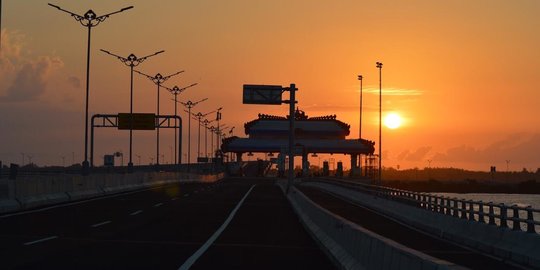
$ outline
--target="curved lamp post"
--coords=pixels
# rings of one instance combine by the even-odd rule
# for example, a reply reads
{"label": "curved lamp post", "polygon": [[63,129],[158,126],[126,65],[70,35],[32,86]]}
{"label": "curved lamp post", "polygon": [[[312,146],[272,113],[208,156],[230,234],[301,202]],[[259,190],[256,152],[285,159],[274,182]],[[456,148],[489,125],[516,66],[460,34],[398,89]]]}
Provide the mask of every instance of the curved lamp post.
{"label": "curved lamp post", "polygon": [[84,160],[82,163],[82,173],[85,175],[89,173],[89,169],[90,165],[88,159],[88,122],[89,100],[89,88],[90,54],[91,29],[107,19],[110,16],[133,8],[133,6],[126,7],[114,12],[113,12],[99,16],[92,10],[88,10],[84,15],[80,15],[64,9],[58,6],[49,3],[48,5],[68,14],[72,17],[83,26],[87,27],[88,31],[87,46],[87,54],[86,77],[86,88],[85,111],[85,135],[84,139],[85,143],[84,156]]}
{"label": "curved lamp post", "polygon": [[[177,87],[179,86],[173,86],[175,87],[171,88],[164,86],[163,87],[167,89],[170,93],[174,95],[174,99],[172,99],[174,102],[174,110],[175,122],[175,126],[179,126],[176,122],[177,112],[177,105],[178,103],[177,96],[184,91],[189,88],[197,85],[197,83],[195,83],[188,86],[181,88]],[[178,149],[177,137],[177,133],[178,131],[176,127],[174,130],[175,134],[174,139],[174,145],[175,149]],[[180,157],[176,155],[175,156],[175,164],[178,164],[178,160]],[[177,154],[180,155],[180,153]]]}
{"label": "curved lamp post", "polygon": [[125,65],[130,67],[131,74],[130,81],[131,81],[130,88],[130,136],[129,151],[129,155],[128,172],[133,172],[132,153],[132,148],[133,114],[133,75],[134,67],[139,65],[147,59],[151,57],[159,54],[164,52],[164,50],[159,51],[149,55],[142,57],[138,57],[132,53],[126,57],[119,56],[106,50],[100,49],[103,52],[115,57],[119,60]]}
{"label": "curved lamp post", "polygon": [[[135,72],[146,77],[156,85],[157,85],[157,109],[156,114],[159,120],[160,110],[160,90],[161,84],[168,80],[170,78],[183,72],[185,72],[182,70],[167,76],[163,76],[159,73],[158,72],[155,76],[151,76],[139,71],[135,70],[134,69]],[[160,130],[160,123],[157,123],[156,134],[156,158],[158,161],[156,165],[157,166],[159,166],[159,158],[160,142],[159,138]]]}

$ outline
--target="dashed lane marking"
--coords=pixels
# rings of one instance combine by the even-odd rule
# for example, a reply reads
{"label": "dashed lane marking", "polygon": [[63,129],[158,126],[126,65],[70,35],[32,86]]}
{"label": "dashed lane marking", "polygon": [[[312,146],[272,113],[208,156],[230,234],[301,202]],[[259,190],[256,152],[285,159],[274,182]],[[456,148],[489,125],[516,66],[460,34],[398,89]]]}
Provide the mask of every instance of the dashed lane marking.
{"label": "dashed lane marking", "polygon": [[154,205],[154,207],[158,207],[163,205],[163,203],[158,203]]}
{"label": "dashed lane marking", "polygon": [[91,225],[91,227],[95,228],[101,226],[111,223],[113,221],[103,221],[105,222],[101,222],[96,224]]}
{"label": "dashed lane marking", "polygon": [[29,242],[24,243],[23,245],[27,246],[43,242],[51,240],[58,238],[58,236],[52,236],[44,238]]}
{"label": "dashed lane marking", "polygon": [[143,212],[143,210],[138,210],[129,214],[132,216],[134,216],[139,214]]}

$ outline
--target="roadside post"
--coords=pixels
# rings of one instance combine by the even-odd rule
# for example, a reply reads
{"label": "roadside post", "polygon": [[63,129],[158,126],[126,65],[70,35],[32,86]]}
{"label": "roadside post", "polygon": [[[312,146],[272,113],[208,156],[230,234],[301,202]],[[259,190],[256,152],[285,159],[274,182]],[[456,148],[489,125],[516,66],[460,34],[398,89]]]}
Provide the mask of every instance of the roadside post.
{"label": "roadside post", "polygon": [[[295,127],[295,92],[298,90],[294,84],[290,84],[290,87],[283,87],[279,85],[243,85],[243,104],[279,105],[284,104],[289,104],[289,144],[288,148],[289,164],[288,181],[286,191],[287,195],[294,181],[294,143],[295,135],[294,137]],[[281,94],[286,91],[290,92],[289,100],[283,100]]]}

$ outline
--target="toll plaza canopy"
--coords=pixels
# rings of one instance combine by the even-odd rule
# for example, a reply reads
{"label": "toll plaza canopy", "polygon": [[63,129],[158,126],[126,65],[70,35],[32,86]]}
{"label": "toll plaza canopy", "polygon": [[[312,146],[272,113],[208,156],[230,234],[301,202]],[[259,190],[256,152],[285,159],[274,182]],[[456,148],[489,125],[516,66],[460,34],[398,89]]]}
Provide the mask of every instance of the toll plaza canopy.
{"label": "toll plaza canopy", "polygon": [[[297,108],[295,112],[295,155],[301,155],[307,158],[307,154],[314,153],[349,154],[356,161],[358,155],[372,155],[374,151],[374,142],[363,139],[345,139],[350,133],[350,125],[336,119],[336,115],[332,115],[317,117],[309,117],[302,111]],[[279,153],[283,155],[287,153],[288,147],[289,124],[288,117],[259,114],[258,119],[248,122],[244,125],[246,134],[249,138],[241,138],[234,136],[223,140],[222,151],[236,153],[240,160],[242,153],[254,153],[258,152],[265,153]]]}

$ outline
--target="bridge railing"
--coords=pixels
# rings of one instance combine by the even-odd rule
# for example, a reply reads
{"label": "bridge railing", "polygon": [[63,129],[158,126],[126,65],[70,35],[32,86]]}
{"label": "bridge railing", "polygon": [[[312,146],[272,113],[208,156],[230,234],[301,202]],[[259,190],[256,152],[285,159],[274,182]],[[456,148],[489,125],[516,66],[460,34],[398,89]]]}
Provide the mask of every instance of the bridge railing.
{"label": "bridge railing", "polygon": [[306,181],[316,181],[336,184],[381,197],[424,209],[433,212],[468,220],[474,222],[478,222],[519,231],[525,231],[529,233],[536,233],[536,229],[540,228],[540,209],[531,208],[531,206],[509,205],[502,203],[498,203],[468,200],[422,192],[416,192],[387,187],[337,179],[310,179]]}

